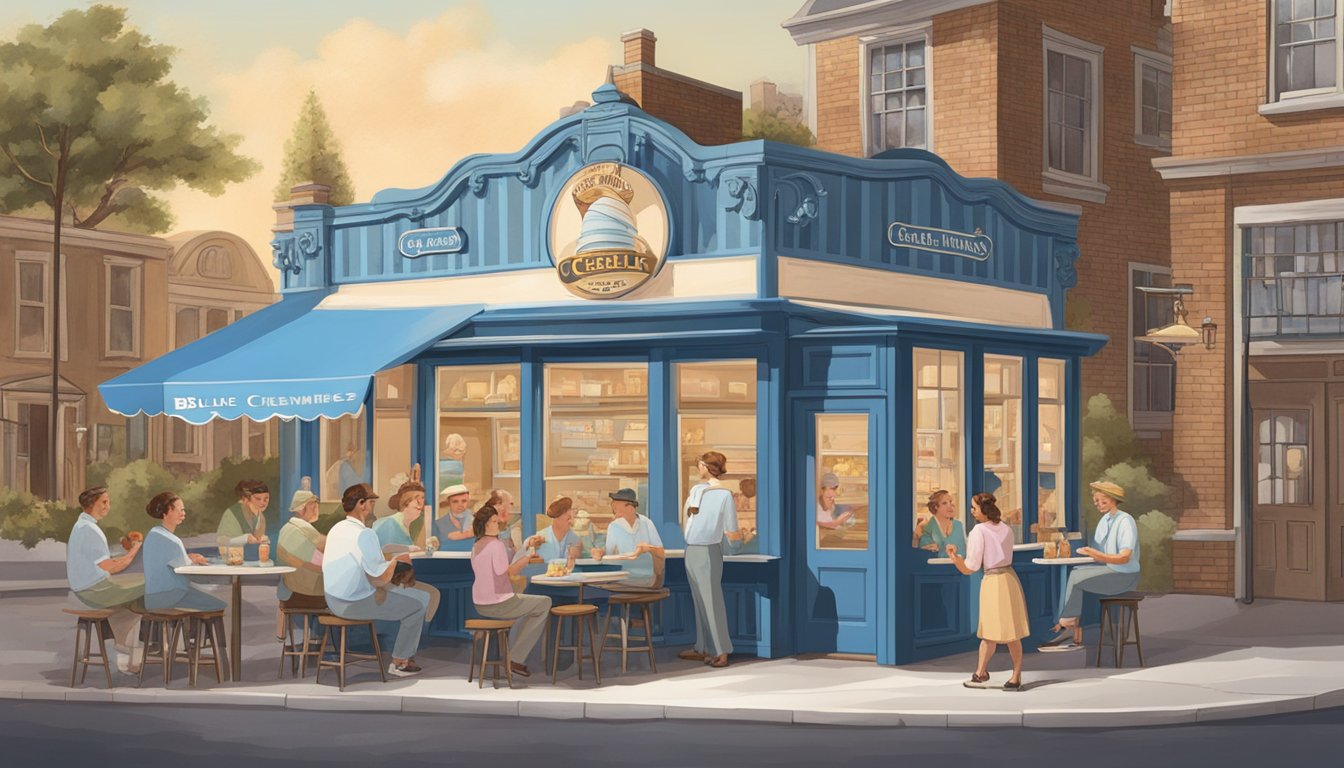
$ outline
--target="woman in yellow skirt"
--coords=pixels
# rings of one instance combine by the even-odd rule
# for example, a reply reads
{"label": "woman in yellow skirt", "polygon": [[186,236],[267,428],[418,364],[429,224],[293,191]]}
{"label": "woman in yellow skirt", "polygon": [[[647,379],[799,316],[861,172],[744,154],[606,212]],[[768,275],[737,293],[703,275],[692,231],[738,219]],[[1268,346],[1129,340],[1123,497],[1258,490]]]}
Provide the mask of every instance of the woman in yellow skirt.
{"label": "woman in yellow skirt", "polygon": [[1003,522],[994,495],[981,492],[973,497],[971,505],[972,514],[977,523],[967,536],[967,552],[964,560],[953,544],[946,549],[954,566],[963,574],[970,575],[983,567],[985,574],[981,584],[978,635],[981,639],[977,669],[965,686],[975,688],[989,688],[988,665],[999,643],[1007,643],[1013,666],[1013,675],[1003,686],[1004,690],[1021,691],[1022,639],[1030,634],[1024,594],[1019,581],[1012,568],[1014,535],[1012,527]]}

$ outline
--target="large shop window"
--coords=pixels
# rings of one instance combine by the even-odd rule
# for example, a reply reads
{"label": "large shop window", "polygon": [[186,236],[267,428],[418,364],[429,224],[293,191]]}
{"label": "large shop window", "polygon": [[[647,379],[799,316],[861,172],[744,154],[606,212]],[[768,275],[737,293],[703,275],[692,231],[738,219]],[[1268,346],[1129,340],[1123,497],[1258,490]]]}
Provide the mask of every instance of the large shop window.
{"label": "large shop window", "polygon": [[1344,332],[1344,305],[1341,300],[1344,289],[1344,221],[1322,222],[1245,228],[1245,237],[1248,262],[1246,284],[1250,336],[1255,337],[1318,335],[1338,335]]}
{"label": "large shop window", "polygon": [[[406,365],[379,372],[374,379],[373,482],[374,490],[382,497],[375,509],[377,516],[382,517],[395,512],[387,504],[400,485],[410,478],[412,469],[412,457],[411,428],[413,412],[416,366]],[[420,530],[414,526],[411,531],[414,538]]]}
{"label": "large shop window", "polygon": [[[735,360],[731,361],[677,364],[675,368],[680,446],[679,499],[686,499],[691,487],[699,482],[698,458],[707,451],[718,451],[726,457],[727,474],[721,480],[735,495],[740,529],[744,535],[743,547],[752,545],[755,539],[756,521],[756,461],[757,455],[756,360]],[[681,505],[679,514],[684,523],[685,510]]]}
{"label": "large shop window", "polygon": [[918,348],[913,351],[914,365],[915,409],[914,415],[915,429],[914,442],[915,472],[912,524],[918,525],[920,514],[927,514],[927,502],[933,493],[940,490],[949,491],[958,507],[957,518],[965,524],[965,511],[968,501],[964,491],[963,394],[963,352]]}
{"label": "large shop window", "polygon": [[[642,510],[649,510],[648,461],[648,369],[646,363],[547,365],[545,369],[545,497],[548,504],[560,495],[572,498],[575,511],[573,529],[587,547],[603,545],[605,532],[613,517],[608,494],[622,487],[635,490]],[[549,527],[550,519],[542,512],[536,514],[537,530]]]}
{"label": "large shop window", "polygon": [[[816,421],[818,478],[816,478],[817,500],[816,507],[817,549],[868,549],[870,527],[869,418],[867,414],[817,414]],[[831,487],[837,480],[839,487]]]}
{"label": "large shop window", "polygon": [[357,415],[320,420],[320,465],[322,472],[319,496],[324,502],[339,502],[345,488],[360,482],[367,482],[367,409]]}
{"label": "large shop window", "polygon": [[1290,504],[1305,505],[1311,503],[1309,447],[1310,443],[1309,426],[1310,412],[1303,410],[1277,410],[1256,413],[1258,441],[1258,456],[1256,470],[1257,503],[1279,505]]}
{"label": "large shop window", "polygon": [[983,478],[978,490],[995,495],[1004,520],[1013,526],[1016,543],[1022,543],[1022,406],[1023,359],[1019,357],[986,355],[984,361],[984,437]]}
{"label": "large shop window", "polygon": [[1065,458],[1067,454],[1066,435],[1066,418],[1065,361],[1041,358],[1038,362],[1038,416],[1037,455],[1038,509],[1037,528],[1038,540],[1046,540],[1052,532],[1065,526],[1063,499]]}
{"label": "large shop window", "polygon": [[[491,490],[506,490],[515,500],[519,500],[522,450],[520,428],[520,397],[521,365],[500,365],[440,367],[438,373],[437,464],[435,468],[438,492],[456,484],[465,484],[470,491],[472,511],[484,504]],[[470,515],[454,519],[446,507],[437,509],[439,534],[471,530]]]}

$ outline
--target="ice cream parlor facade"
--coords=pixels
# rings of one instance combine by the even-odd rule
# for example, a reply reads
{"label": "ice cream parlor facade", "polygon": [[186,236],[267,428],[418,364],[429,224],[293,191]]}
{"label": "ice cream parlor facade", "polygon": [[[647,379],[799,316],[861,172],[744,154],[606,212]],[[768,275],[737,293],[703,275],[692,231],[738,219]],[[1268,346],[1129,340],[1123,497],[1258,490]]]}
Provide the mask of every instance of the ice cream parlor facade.
{"label": "ice cream parlor facade", "polygon": [[[680,552],[682,505],[703,451],[724,452],[745,538],[729,546],[723,583],[737,652],[769,657],[810,652],[860,653],[891,664],[966,650],[974,643],[976,585],[916,546],[912,532],[930,490],[950,489],[966,526],[970,493],[992,490],[1020,535],[1022,576],[1036,625],[1047,624],[1056,599],[1054,575],[1033,569],[1027,548],[1042,530],[1077,529],[1078,363],[1105,340],[1063,330],[1064,294],[1075,278],[1077,213],[1027,199],[997,181],[961,179],[933,154],[908,149],[862,160],[760,141],[705,148],[634,107],[608,84],[594,93],[595,105],[551,125],[518,153],[467,157],[430,188],[382,191],[365,205],[302,205],[274,245],[286,297],[277,305],[103,386],[118,411],[168,412],[198,423],[211,418],[282,418],[283,499],[309,476],[325,503],[353,481],[368,480],[386,497],[413,463],[421,464],[430,493],[463,482],[479,507],[492,487],[509,490],[517,500],[519,538],[550,524],[542,510],[558,495],[576,501],[575,530],[586,545],[600,545],[612,520],[609,493],[633,488],[669,551],[664,579],[670,593],[654,631],[663,644],[689,644],[695,630]],[[417,574],[446,595],[430,633],[457,636],[470,611],[469,538],[453,538],[466,521],[440,510],[429,524],[449,556],[417,561]],[[819,488],[826,475],[835,475],[839,488]]]}

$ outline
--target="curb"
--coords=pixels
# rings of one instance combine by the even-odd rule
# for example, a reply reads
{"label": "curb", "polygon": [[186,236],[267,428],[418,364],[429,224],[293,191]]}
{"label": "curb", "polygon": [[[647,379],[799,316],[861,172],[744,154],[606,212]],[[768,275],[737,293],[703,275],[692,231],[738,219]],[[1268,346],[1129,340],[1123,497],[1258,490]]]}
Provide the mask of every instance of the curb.
{"label": "curb", "polygon": [[1344,689],[1309,696],[1273,697],[1242,703],[1143,710],[1127,709],[988,711],[919,711],[801,710],[569,701],[499,701],[468,698],[386,695],[364,693],[292,694],[245,691],[179,690],[116,688],[111,691],[95,688],[71,689],[49,685],[0,688],[0,699],[35,701],[142,705],[266,707],[305,711],[330,711],[380,713],[457,714],[613,722],[626,721],[714,721],[758,724],[863,727],[979,728],[983,727],[1051,729],[1076,728],[1105,729],[1189,725],[1332,709],[1344,706]]}

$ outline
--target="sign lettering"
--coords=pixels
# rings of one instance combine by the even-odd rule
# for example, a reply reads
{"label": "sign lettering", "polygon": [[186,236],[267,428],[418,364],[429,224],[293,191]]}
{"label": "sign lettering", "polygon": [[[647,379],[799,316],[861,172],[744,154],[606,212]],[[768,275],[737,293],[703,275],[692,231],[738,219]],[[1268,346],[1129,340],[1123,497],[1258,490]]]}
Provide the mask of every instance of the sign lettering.
{"label": "sign lettering", "polygon": [[993,241],[979,229],[971,234],[936,228],[918,226],[894,221],[888,228],[887,237],[890,244],[894,246],[968,258],[979,261],[985,261],[992,255]]}

